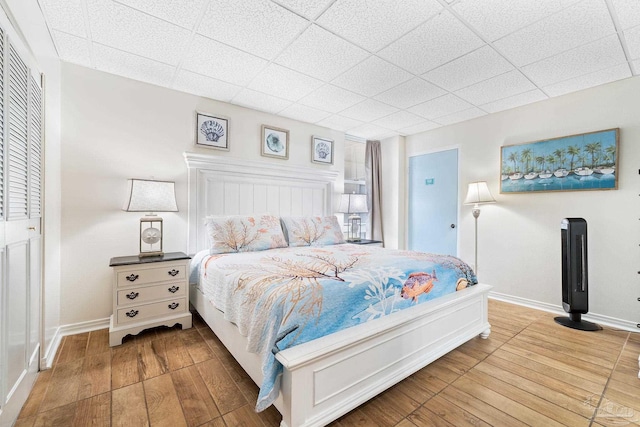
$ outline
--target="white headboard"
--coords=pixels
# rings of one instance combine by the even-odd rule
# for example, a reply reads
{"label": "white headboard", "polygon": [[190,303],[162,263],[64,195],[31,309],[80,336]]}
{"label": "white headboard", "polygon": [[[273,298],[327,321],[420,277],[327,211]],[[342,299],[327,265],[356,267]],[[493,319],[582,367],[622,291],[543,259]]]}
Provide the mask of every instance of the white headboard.
{"label": "white headboard", "polygon": [[204,223],[205,217],[209,215],[239,215],[268,213],[279,216],[294,215],[333,215],[332,202],[335,182],[340,172],[311,168],[297,167],[267,162],[258,162],[239,159],[185,152],[184,156],[188,169],[188,253],[193,254],[208,247]]}

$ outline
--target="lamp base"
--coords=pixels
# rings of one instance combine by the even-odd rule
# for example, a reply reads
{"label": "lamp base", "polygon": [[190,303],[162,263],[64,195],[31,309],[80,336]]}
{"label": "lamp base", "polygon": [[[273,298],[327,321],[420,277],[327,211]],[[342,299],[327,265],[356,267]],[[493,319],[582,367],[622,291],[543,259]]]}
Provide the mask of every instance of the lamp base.
{"label": "lamp base", "polygon": [[163,256],[164,254],[164,252],[160,251],[155,251],[153,252],[141,252],[138,256],[139,258],[154,257]]}

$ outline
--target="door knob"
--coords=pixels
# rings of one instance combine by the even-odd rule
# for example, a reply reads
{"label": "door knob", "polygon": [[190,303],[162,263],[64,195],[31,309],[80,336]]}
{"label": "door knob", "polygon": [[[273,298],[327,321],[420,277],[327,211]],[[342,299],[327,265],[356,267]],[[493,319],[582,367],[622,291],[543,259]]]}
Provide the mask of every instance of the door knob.
{"label": "door knob", "polygon": [[456,225],[455,227],[455,224],[451,224],[450,227],[453,229],[455,229]]}

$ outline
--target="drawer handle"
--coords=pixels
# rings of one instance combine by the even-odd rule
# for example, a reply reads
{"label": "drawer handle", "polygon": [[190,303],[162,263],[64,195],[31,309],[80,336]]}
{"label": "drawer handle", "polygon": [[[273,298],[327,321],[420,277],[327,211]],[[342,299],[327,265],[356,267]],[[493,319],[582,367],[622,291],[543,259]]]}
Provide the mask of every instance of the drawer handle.
{"label": "drawer handle", "polygon": [[126,276],[126,279],[131,282],[133,282],[139,278],[139,275],[135,274],[130,274],[132,275]]}
{"label": "drawer handle", "polygon": [[175,310],[179,305],[179,303],[174,302],[170,304],[169,303],[168,308],[169,308],[173,310]]}
{"label": "drawer handle", "polygon": [[137,292],[131,292],[131,293],[126,295],[127,298],[131,300],[132,300],[138,297],[139,295],[139,293]]}
{"label": "drawer handle", "polygon": [[133,310],[133,309],[126,313],[126,315],[127,317],[132,318],[136,316],[139,312],[138,310]]}
{"label": "drawer handle", "polygon": [[168,291],[172,293],[176,293],[180,288],[174,285],[170,288],[168,288]]}
{"label": "drawer handle", "polygon": [[173,270],[168,271],[168,274],[173,277],[177,275],[178,273],[179,275],[179,270],[171,269]]}

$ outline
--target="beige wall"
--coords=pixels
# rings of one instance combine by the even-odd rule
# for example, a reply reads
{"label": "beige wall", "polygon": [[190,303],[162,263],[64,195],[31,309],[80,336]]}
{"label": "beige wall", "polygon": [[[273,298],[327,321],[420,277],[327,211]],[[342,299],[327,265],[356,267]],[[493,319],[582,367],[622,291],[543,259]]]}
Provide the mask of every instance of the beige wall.
{"label": "beige wall", "polygon": [[[187,170],[182,154],[187,151],[267,162],[341,171],[336,193],[341,193],[342,186],[344,134],[321,127],[155,86],[65,63],[62,67],[62,214],[61,255],[62,275],[61,324],[71,324],[109,317],[112,309],[111,270],[108,266],[111,257],[138,254],[138,231],[140,214],[121,211],[127,178],[152,178],[175,181],[179,213],[163,213],[165,236],[164,251],[185,251],[187,236]],[[230,152],[194,146],[195,110],[229,117]],[[288,161],[262,157],[260,153],[260,136],[262,123],[290,130],[290,156]],[[334,165],[330,167],[311,163],[311,135],[325,136],[335,140]]]}
{"label": "beige wall", "polygon": [[[496,292],[533,301],[561,306],[560,221],[566,217],[584,217],[588,223],[590,312],[635,323],[640,321],[639,308],[640,234],[640,178],[637,171],[640,166],[640,78],[632,78],[431,131],[406,138],[406,156],[443,147],[460,146],[460,175],[459,199],[462,204],[468,182],[486,180],[498,204],[484,205],[479,220],[479,277],[482,282],[493,285]],[[499,194],[500,146],[515,144],[616,127],[620,128],[619,190],[613,191],[592,191],[525,194]],[[473,263],[473,220],[470,206],[461,206],[459,255],[469,263]],[[393,181],[397,179],[393,170],[387,178]]]}

